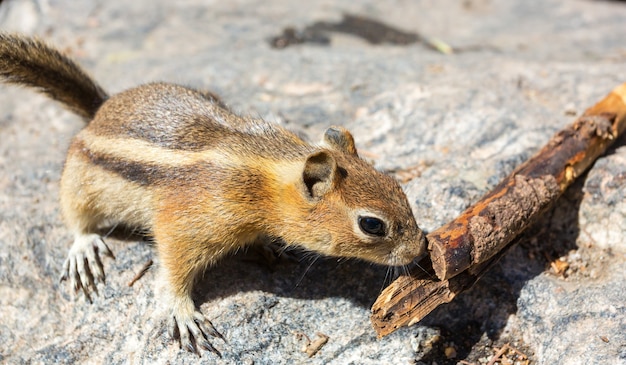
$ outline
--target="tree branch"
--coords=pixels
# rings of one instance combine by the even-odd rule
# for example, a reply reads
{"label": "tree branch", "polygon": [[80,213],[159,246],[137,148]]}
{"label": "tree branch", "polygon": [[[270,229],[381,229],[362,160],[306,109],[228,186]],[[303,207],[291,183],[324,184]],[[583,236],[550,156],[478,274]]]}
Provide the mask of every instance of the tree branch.
{"label": "tree branch", "polygon": [[384,290],[373,305],[371,321],[379,336],[387,335],[401,326],[415,324],[439,305],[451,301],[456,295],[472,286],[506,250],[517,236],[557,200],[572,182],[586,170],[626,129],[626,83],[615,89],[601,101],[589,109],[571,125],[557,133],[542,150],[519,167],[490,192],[453,221],[430,233],[427,237],[429,244],[430,258],[421,261],[420,266],[433,267],[424,272],[401,276]]}

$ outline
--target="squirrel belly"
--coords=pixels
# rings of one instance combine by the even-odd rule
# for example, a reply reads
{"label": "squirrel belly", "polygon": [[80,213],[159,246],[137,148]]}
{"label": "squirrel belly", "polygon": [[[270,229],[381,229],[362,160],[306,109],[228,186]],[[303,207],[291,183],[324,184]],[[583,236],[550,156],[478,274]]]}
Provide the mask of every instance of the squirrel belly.
{"label": "squirrel belly", "polygon": [[87,297],[105,277],[98,254],[112,255],[99,233],[105,227],[119,224],[151,232],[161,263],[160,269],[169,293],[169,328],[172,335],[177,333],[182,345],[189,349],[200,347],[218,353],[207,339],[207,335],[221,336],[196,308],[191,296],[193,284],[200,273],[231,251],[268,236],[326,255],[357,258],[384,265],[406,265],[426,251],[425,237],[416,222],[404,192],[396,180],[378,171],[359,157],[352,135],[341,127],[328,128],[319,144],[308,143],[278,125],[234,114],[212,93],[169,83],[150,83],[110,96],[74,62],[40,41],[14,35],[0,34],[0,79],[9,83],[33,87],[65,105],[90,123],[72,139],[61,179],[60,197],[63,216],[75,239],[64,265],[62,278],[69,279],[75,290],[82,290]]}

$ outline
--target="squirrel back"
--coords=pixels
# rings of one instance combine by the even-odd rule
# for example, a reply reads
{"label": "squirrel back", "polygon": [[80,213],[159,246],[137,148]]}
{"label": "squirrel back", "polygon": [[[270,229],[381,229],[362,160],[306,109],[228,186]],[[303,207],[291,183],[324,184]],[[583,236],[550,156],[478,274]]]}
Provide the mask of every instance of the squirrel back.
{"label": "squirrel back", "polygon": [[295,158],[302,159],[316,149],[291,132],[276,124],[253,118],[236,115],[226,108],[214,94],[179,85],[161,82],[156,82],[138,86],[114,95],[99,109],[95,118],[88,126],[89,132],[104,137],[140,140],[153,146],[170,150],[199,152],[211,149],[216,150],[235,151],[243,158],[254,156],[263,156],[276,160],[282,160]]}
{"label": "squirrel back", "polygon": [[73,61],[39,40],[16,35],[0,33],[0,79],[8,83],[32,87],[65,105],[69,109],[87,120],[92,119],[98,109],[108,97],[107,93]]}

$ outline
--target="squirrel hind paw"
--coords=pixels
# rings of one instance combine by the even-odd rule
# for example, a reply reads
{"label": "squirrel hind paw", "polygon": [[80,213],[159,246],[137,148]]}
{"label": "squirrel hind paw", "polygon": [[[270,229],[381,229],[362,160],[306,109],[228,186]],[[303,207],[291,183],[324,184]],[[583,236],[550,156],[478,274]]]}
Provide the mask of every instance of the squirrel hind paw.
{"label": "squirrel hind paw", "polygon": [[203,314],[198,311],[194,311],[190,313],[173,312],[168,321],[168,332],[173,339],[178,338],[180,342],[180,347],[186,349],[187,351],[199,354],[196,348],[201,348],[204,350],[209,351],[221,358],[221,354],[207,339],[208,335],[219,338],[225,341],[224,337],[217,331],[209,320],[205,318]]}
{"label": "squirrel hind paw", "polygon": [[112,253],[100,235],[94,234],[77,235],[73,244],[63,265],[60,281],[70,280],[71,285],[75,293],[82,291],[88,301],[92,303],[90,293],[98,294],[96,286],[97,282],[105,283],[105,276],[102,263],[100,257],[100,253],[109,257],[114,258]]}

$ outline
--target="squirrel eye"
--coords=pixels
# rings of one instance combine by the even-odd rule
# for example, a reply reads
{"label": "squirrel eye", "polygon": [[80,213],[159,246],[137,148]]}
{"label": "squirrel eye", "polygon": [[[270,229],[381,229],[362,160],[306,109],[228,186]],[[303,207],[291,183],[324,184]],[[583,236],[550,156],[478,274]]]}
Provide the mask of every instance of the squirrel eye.
{"label": "squirrel eye", "polygon": [[381,237],[385,235],[385,225],[383,221],[377,218],[373,217],[366,217],[368,216],[362,217],[360,216],[358,219],[359,226],[362,231],[367,234]]}

